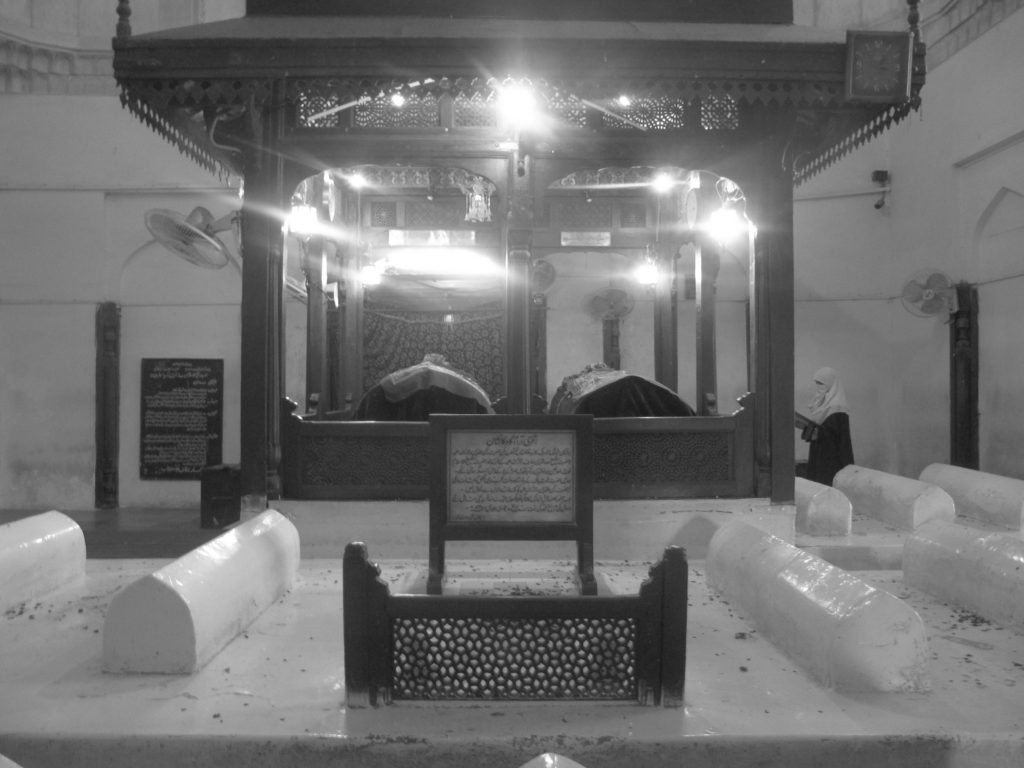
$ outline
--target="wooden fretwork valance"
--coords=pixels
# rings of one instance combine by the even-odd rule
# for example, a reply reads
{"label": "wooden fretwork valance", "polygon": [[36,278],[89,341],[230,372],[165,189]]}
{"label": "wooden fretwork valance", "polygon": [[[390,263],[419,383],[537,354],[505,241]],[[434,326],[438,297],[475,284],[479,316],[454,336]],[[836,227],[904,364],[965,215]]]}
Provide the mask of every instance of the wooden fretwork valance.
{"label": "wooden fretwork valance", "polygon": [[[631,132],[652,140],[663,134],[724,136],[718,144],[739,145],[757,134],[780,110],[798,114],[789,142],[796,181],[812,175],[916,109],[924,75],[924,47],[914,38],[910,95],[890,103],[848,100],[846,94],[848,48],[844,31],[796,27],[789,24],[702,24],[605,20],[584,14],[573,22],[520,19],[417,18],[414,22],[391,17],[283,14],[268,13],[133,37],[125,15],[114,43],[114,69],[124,105],[201,165],[222,173],[240,172],[240,153],[225,148],[251,143],[252,123],[269,109],[284,107],[289,128],[350,137],[360,131],[485,131],[494,125],[487,108],[497,88],[509,80],[528,82],[559,124],[592,137]],[[403,94],[409,105],[403,114],[388,105],[392,94]],[[462,126],[450,115],[460,109],[470,116]],[[916,30],[916,0],[911,0],[911,32]]]}

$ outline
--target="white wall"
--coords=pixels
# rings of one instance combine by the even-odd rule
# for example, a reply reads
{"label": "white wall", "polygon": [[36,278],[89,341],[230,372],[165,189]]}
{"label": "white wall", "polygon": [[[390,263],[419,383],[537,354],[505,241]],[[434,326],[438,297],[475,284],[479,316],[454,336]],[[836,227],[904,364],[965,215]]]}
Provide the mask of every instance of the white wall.
{"label": "white wall", "polygon": [[548,305],[547,394],[549,402],[564,377],[577,373],[587,365],[603,362],[603,322],[587,312],[586,300],[603,289],[614,288],[625,290],[632,300],[632,309],[620,321],[621,368],[637,375],[653,376],[653,309],[651,296],[630,277],[633,258],[625,254],[579,251],[565,251],[547,255],[557,274],[555,281],[546,293]]}
{"label": "white wall", "polygon": [[1024,54],[1019,43],[1024,31],[1024,12],[1019,11],[934,72],[934,103],[941,115],[948,116],[950,136],[943,148],[947,150],[922,184],[947,186],[956,203],[948,212],[957,227],[949,262],[958,275],[978,284],[980,344],[980,399],[981,466],[982,470],[1024,478],[1024,449],[1020,437],[1024,428],[1024,406],[1019,395],[1024,388],[1024,336],[1020,331],[1024,317],[1021,300],[1024,289],[1024,116]]}
{"label": "white wall", "polygon": [[122,305],[120,472],[122,505],[189,506],[199,503],[198,481],[140,481],[138,472],[141,357],[220,357],[225,359],[224,461],[238,461],[238,380],[240,278],[233,268],[213,272],[192,266],[152,242],[142,218],[148,208],[168,208],[186,213],[199,203],[220,214],[238,205],[237,192],[191,163],[121,108],[116,98],[101,96],[50,96],[0,95],[0,132],[5,150],[0,154],[0,333],[0,505],[6,508],[91,508],[94,500],[95,444],[95,316],[97,304],[110,301]]}
{"label": "white wall", "polygon": [[[107,48],[118,23],[116,0],[0,0],[0,27],[11,31],[24,38],[62,43],[71,47]],[[245,0],[131,0],[129,21],[133,34],[138,34],[198,23],[241,17],[245,11]]]}
{"label": "white wall", "polygon": [[[1004,141],[1024,132],[1024,53],[1018,43],[1024,33],[1024,13],[1017,12],[928,73],[921,110],[796,190],[796,398],[798,407],[810,397],[810,375],[822,364],[838,368],[849,397],[855,457],[859,464],[914,477],[931,461],[949,461],[949,331],[945,317],[921,318],[907,312],[898,298],[905,281],[920,269],[937,269],[957,280],[979,283],[981,350],[981,469],[1024,478],[1024,448],[1018,439],[1024,426],[1019,394],[1024,384],[1024,338],[1018,329],[1022,318],[1019,300],[1024,264],[1020,235],[1024,222],[1024,208],[1016,200],[1024,191],[1024,143]],[[872,208],[878,196],[856,193],[872,190],[871,171],[889,169],[893,188],[882,211]],[[976,232],[981,218],[995,199],[996,209],[983,233]]]}

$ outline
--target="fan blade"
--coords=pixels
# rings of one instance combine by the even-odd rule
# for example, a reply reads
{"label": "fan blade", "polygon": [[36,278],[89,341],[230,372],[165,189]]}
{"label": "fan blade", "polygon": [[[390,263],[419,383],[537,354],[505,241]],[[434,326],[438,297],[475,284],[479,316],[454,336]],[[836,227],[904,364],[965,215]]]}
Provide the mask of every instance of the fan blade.
{"label": "fan blade", "polygon": [[201,206],[197,206],[189,213],[185,220],[189,224],[201,230],[206,231],[213,220],[213,215],[209,210]]}
{"label": "fan blade", "polygon": [[937,294],[932,297],[924,301],[920,306],[922,312],[929,315],[937,314],[947,309],[947,305],[945,299],[940,295]]}
{"label": "fan blade", "polygon": [[926,279],[926,287],[935,291],[950,287],[950,281],[948,277],[941,273],[933,273]]}
{"label": "fan blade", "polygon": [[909,302],[916,303],[922,300],[924,296],[925,286],[917,282],[912,280],[905,285],[902,295],[902,298]]}
{"label": "fan blade", "polygon": [[206,233],[177,212],[161,209],[155,209],[145,212],[145,224],[155,239],[171,251],[194,265],[210,269],[219,269],[227,265],[229,259],[227,249],[219,239]]}
{"label": "fan blade", "polygon": [[620,289],[609,289],[605,294],[609,303],[613,308],[621,304],[626,300],[627,296],[626,292]]}

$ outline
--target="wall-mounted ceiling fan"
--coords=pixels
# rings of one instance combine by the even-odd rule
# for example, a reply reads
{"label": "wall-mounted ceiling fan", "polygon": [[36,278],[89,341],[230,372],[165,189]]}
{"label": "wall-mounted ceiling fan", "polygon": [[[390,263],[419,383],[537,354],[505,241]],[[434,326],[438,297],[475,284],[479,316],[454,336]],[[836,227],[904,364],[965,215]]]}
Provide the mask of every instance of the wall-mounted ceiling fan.
{"label": "wall-mounted ceiling fan", "polygon": [[617,320],[629,314],[634,305],[634,299],[627,291],[617,288],[605,288],[587,297],[584,304],[587,313],[596,320]]}
{"label": "wall-mounted ceiling fan", "polygon": [[947,316],[957,313],[958,305],[956,288],[951,278],[942,272],[934,270],[922,270],[911,277],[903,286],[900,297],[904,307],[911,313],[920,317]]}
{"label": "wall-mounted ceiling fan", "polygon": [[227,247],[216,235],[220,232],[231,230],[235,225],[239,215],[236,211],[216,220],[208,209],[198,205],[187,217],[176,211],[161,209],[153,209],[145,212],[145,225],[156,240],[178,256],[195,265],[209,269],[220,269],[232,262],[240,270],[239,264]]}
{"label": "wall-mounted ceiling fan", "polygon": [[[241,273],[240,259],[236,257],[218,236],[221,232],[235,230],[238,225],[240,213],[236,211],[216,219],[209,210],[199,205],[186,216],[176,211],[164,209],[152,209],[145,212],[145,224],[154,239],[170,251],[192,264],[207,269],[220,269],[230,263]],[[286,276],[286,288],[291,294],[304,300],[308,297],[307,287],[294,278]]]}

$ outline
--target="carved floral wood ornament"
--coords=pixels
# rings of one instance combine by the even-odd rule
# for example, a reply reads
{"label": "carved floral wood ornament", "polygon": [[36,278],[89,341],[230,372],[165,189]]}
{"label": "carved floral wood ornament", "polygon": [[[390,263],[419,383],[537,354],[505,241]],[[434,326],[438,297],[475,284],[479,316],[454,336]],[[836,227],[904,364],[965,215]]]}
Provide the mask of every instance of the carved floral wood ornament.
{"label": "carved floral wood ornament", "polygon": [[[421,119],[438,129],[452,130],[444,118],[450,103],[488,106],[503,79],[525,79],[560,117],[570,116],[590,138],[633,128],[648,139],[659,133],[721,134],[727,143],[760,131],[761,116],[786,108],[799,114],[788,140],[795,181],[803,181],[916,109],[924,79],[924,45],[919,41],[917,0],[908,0],[908,31],[893,39],[890,33],[858,33],[847,41],[788,24],[717,24],[709,35],[707,28],[668,21],[658,24],[587,21],[560,25],[543,19],[537,10],[515,22],[468,18],[422,19],[416,25],[398,24],[346,7],[347,19],[329,2],[295,3],[253,2],[245,18],[131,37],[129,3],[121,0],[118,35],[114,40],[114,67],[123,105],[201,165],[220,173],[241,173],[240,147],[252,143],[260,117],[269,107],[286,106],[288,131],[300,143],[314,140],[316,122],[302,119],[325,114],[335,117],[320,134],[353,136],[353,113],[388,113],[383,101],[398,92],[437,105]],[[736,1],[719,5],[718,20],[749,21],[742,9],[765,4]],[[648,2],[635,7],[638,14],[684,17],[686,10],[668,11],[666,3]],[[896,68],[897,83],[878,88],[879,67]],[[578,9],[579,19],[595,18],[609,3]],[[703,22],[712,3],[689,3]],[[882,49],[907,57],[888,63],[879,60]],[[635,107],[623,109],[616,100],[627,93]],[[663,116],[645,125],[643,117],[659,110]],[[314,11],[335,15],[309,16]]]}
{"label": "carved floral wood ornament", "polygon": [[379,190],[407,191],[424,189],[429,200],[436,193],[442,194],[456,189],[465,197],[466,209],[464,220],[471,223],[486,223],[492,221],[491,198],[498,188],[492,180],[458,167],[429,167],[411,166],[389,167],[375,165],[350,167],[335,169],[334,173],[342,178],[361,177],[364,183]]}

